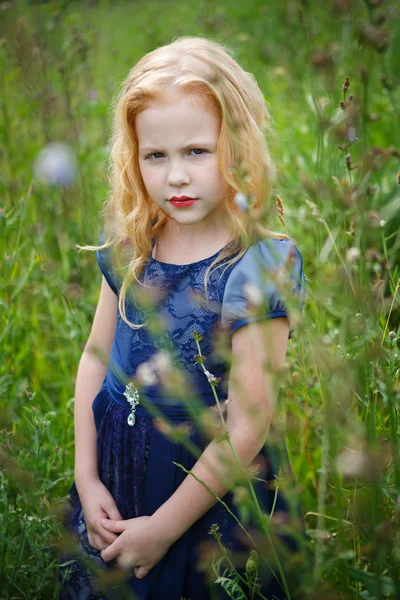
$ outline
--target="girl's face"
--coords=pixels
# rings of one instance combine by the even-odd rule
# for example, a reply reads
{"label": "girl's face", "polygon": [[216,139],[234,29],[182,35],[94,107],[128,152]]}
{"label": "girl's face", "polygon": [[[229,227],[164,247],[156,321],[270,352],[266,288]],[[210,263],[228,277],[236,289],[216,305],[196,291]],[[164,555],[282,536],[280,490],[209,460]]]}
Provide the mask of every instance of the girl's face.
{"label": "girl's face", "polygon": [[[135,126],[139,150],[139,165],[144,184],[151,199],[169,216],[181,225],[199,225],[201,230],[216,231],[223,221],[223,196],[229,192],[230,187],[222,177],[218,163],[217,147],[220,125],[219,112],[209,99],[200,98],[198,94],[172,91],[151,102],[148,107],[136,116]],[[197,199],[194,203],[188,206],[171,204],[171,198],[184,196]]]}

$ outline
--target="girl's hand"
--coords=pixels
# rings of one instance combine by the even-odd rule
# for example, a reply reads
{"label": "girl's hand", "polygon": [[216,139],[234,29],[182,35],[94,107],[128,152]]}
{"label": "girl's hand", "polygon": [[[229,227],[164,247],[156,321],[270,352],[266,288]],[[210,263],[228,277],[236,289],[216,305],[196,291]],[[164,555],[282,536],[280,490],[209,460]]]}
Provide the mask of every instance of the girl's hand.
{"label": "girl's hand", "polygon": [[108,562],[115,558],[120,567],[125,568],[133,567],[136,577],[140,579],[146,576],[151,569],[160,561],[167,552],[171,544],[160,536],[160,531],[156,529],[151,516],[144,516],[131,519],[116,521],[106,519],[102,521],[103,526],[109,531],[120,533],[119,538],[107,548],[102,551],[101,555],[104,561]]}
{"label": "girl's hand", "polygon": [[89,545],[98,550],[102,550],[106,548],[116,540],[118,536],[111,531],[104,528],[101,524],[101,519],[105,518],[118,519],[123,519],[110,492],[99,479],[92,479],[80,485],[76,484],[84,515],[87,529]]}

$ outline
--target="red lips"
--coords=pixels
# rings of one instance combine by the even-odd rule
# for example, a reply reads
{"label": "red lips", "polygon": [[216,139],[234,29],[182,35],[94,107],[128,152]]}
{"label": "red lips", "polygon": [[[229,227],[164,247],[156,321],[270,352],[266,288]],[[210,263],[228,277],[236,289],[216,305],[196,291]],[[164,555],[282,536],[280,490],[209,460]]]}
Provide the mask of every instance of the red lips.
{"label": "red lips", "polygon": [[170,201],[175,201],[179,202],[186,201],[191,201],[197,199],[195,198],[184,196],[179,197],[175,196],[171,198],[170,197]]}

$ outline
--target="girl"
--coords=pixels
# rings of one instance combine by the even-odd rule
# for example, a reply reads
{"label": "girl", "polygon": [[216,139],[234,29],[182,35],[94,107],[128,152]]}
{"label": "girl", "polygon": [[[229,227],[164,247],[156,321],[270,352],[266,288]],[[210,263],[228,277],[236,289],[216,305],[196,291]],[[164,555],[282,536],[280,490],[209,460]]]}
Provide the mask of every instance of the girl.
{"label": "girl", "polygon": [[[219,410],[218,399],[225,400],[226,428],[239,465],[256,467],[258,478],[252,482],[263,513],[289,514],[287,499],[272,486],[283,464],[265,445],[276,395],[272,372],[283,367],[295,313],[304,306],[304,280],[301,254],[288,237],[254,225],[260,239],[252,241],[249,227],[265,208],[274,171],[265,140],[269,117],[265,101],[253,77],[239,66],[226,48],[208,39],[186,37],[148,53],[131,69],[116,103],[112,152],[112,193],[104,214],[105,222],[95,254],[103,276],[99,301],[91,331],[78,368],[75,398],[75,480],[71,488],[64,523],[78,541],[75,555],[63,557],[60,569],[61,599],[123,598],[121,590],[101,592],[92,573],[96,565],[104,575],[123,572],[130,597],[157,600],[201,600],[230,597],[204,567],[209,550],[217,544],[209,529],[213,528],[225,548],[248,558],[250,545],[234,517],[245,518],[238,502],[239,489],[226,479],[226,462],[232,464],[233,452],[227,437],[207,437],[198,417]],[[289,597],[288,580],[275,564],[276,576],[261,559],[259,597]],[[168,425],[185,425],[186,444],[175,440]],[[229,339],[229,355],[222,356],[220,341]],[[266,552],[270,566],[276,557],[276,548]],[[251,208],[242,207],[244,199],[250,199]],[[249,590],[241,579],[244,597]],[[296,547],[286,539],[286,550]]]}

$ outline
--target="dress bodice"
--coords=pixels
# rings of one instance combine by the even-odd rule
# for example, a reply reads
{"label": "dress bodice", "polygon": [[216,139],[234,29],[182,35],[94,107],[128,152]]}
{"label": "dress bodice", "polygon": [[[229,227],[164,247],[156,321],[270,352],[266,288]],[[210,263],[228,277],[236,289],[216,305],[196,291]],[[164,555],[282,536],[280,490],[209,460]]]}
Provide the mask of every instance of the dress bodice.
{"label": "dress bodice", "polygon": [[[109,361],[129,377],[133,377],[139,365],[161,350],[167,352],[176,366],[181,368],[190,381],[196,395],[205,396],[210,394],[210,385],[200,364],[195,363],[194,358],[198,351],[194,335],[195,330],[203,337],[200,343],[201,353],[206,356],[205,368],[215,376],[221,378],[218,390],[220,397],[226,397],[227,391],[226,365],[216,351],[217,333],[232,334],[235,330],[251,321],[290,315],[276,277],[280,273],[282,278],[286,265],[287,271],[282,283],[287,283],[289,293],[295,297],[297,307],[302,311],[305,294],[305,286],[301,254],[290,239],[261,239],[249,248],[240,259],[227,267],[223,262],[211,271],[207,284],[208,304],[205,296],[204,277],[207,268],[223,250],[207,258],[188,264],[178,265],[157,261],[152,254],[139,278],[140,282],[157,291],[157,300],[153,308],[162,325],[163,332],[155,334],[147,326],[133,330],[122,318],[118,309],[116,330]],[[103,274],[114,292],[118,295],[121,283],[112,267],[110,248],[96,252],[97,261]],[[137,303],[125,300],[125,309],[128,320],[136,324],[146,323],[147,314]],[[262,308],[258,315],[249,314],[249,289],[245,284],[250,284],[261,292]],[[146,391],[152,397],[163,396],[161,385],[150,385]],[[289,337],[292,337],[293,327],[291,322]],[[103,243],[101,232],[99,243]]]}

